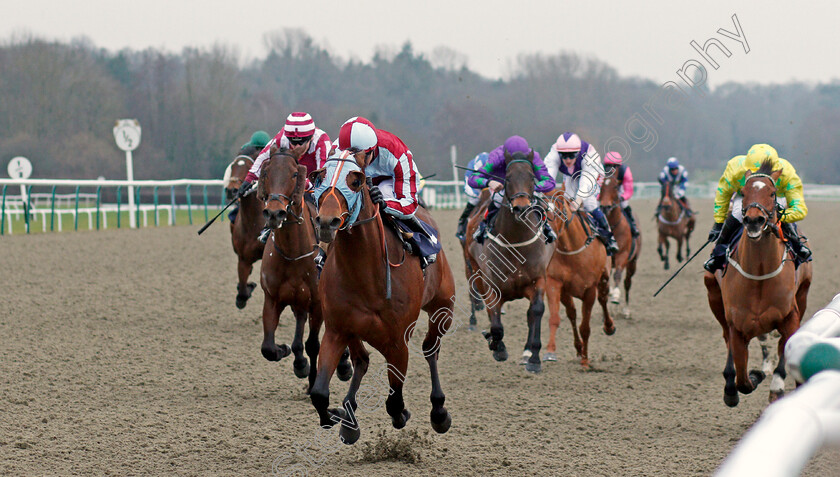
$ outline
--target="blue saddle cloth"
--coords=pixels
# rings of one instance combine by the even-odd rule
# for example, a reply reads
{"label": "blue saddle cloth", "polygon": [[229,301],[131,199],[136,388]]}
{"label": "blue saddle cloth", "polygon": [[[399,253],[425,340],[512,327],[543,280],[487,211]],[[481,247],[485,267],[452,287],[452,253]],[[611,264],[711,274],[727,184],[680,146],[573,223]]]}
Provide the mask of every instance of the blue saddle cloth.
{"label": "blue saddle cloth", "polygon": [[439,233],[434,227],[418,218],[417,219],[424,229],[425,233],[419,232],[413,227],[396,218],[392,221],[404,232],[413,234],[412,238],[408,240],[413,244],[414,253],[422,257],[426,257],[433,254],[437,254],[441,249],[441,244],[439,238]]}

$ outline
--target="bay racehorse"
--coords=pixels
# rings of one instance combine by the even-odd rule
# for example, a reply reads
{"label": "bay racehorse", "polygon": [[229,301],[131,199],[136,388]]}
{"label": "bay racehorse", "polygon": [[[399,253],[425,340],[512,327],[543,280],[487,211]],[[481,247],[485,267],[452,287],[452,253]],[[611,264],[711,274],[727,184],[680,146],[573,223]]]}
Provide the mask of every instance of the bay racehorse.
{"label": "bay racehorse", "polygon": [[[322,428],[341,422],[339,434],[345,444],[354,444],[360,435],[356,414],[358,390],[369,365],[369,354],[363,342],[367,342],[382,354],[387,362],[389,393],[385,406],[395,428],[403,428],[410,416],[403,399],[403,388],[410,352],[410,339],[421,309],[429,314],[428,329],[420,351],[415,345],[411,349],[427,358],[432,384],[430,417],[432,428],[439,433],[445,433],[451,425],[451,417],[444,406],[445,398],[440,382],[437,363],[440,353],[440,342],[452,323],[455,287],[454,279],[444,252],[439,251],[436,261],[423,270],[417,256],[407,254],[396,234],[383,224],[386,219],[370,198],[368,180],[363,171],[365,154],[343,151],[327,160],[325,168],[311,174],[318,202],[317,230],[320,241],[330,244],[317,293],[323,305],[325,328],[320,350],[316,382],[311,393],[311,401],[318,413]],[[344,347],[348,345],[355,369],[342,409],[328,409],[330,381]],[[435,226],[429,213],[422,206],[416,210],[416,217]]]}
{"label": "bay racehorse", "polygon": [[[265,222],[262,212],[262,202],[252,193],[239,198],[239,207],[234,220],[230,223],[231,239],[234,250],[238,258],[238,280],[236,300],[236,306],[240,309],[244,308],[257,283],[248,281],[254,263],[262,258],[264,246],[257,238]],[[225,185],[226,195],[229,201],[234,198],[253,163],[253,158],[241,154],[229,165],[229,172],[226,176]]]}
{"label": "bay racehorse", "polygon": [[601,187],[599,200],[601,208],[606,216],[619,248],[618,252],[612,256],[612,287],[610,293],[610,301],[616,304],[620,303],[621,291],[619,286],[623,276],[624,280],[625,302],[621,314],[626,318],[630,318],[629,295],[632,282],[632,278],[635,273],[642,244],[641,234],[637,237],[633,237],[629,223],[622,210],[618,180],[614,176],[606,177]]}
{"label": "bay racehorse", "polygon": [[546,244],[542,232],[542,222],[546,214],[544,208],[538,204],[535,194],[535,175],[533,163],[533,150],[527,155],[517,152],[512,155],[505,152],[506,170],[503,201],[495,219],[495,225],[487,227],[487,236],[483,244],[476,243],[472,235],[482,219],[492,197],[488,196],[468,223],[466,247],[469,266],[475,273],[469,280],[471,293],[483,300],[490,320],[490,331],[484,333],[496,361],[505,361],[509,356],[503,340],[504,332],[501,321],[502,307],[506,302],[525,297],[530,301],[527,317],[529,331],[524,353],[527,371],[536,373],[542,369],[539,354],[541,348],[540,329],[542,317],[544,313],[545,271],[554,246]]}
{"label": "bay racehorse", "polygon": [[[261,267],[261,285],[265,295],[262,319],[264,335],[261,352],[268,361],[278,361],[294,352],[293,370],[298,378],[309,377],[309,390],[314,383],[319,349],[319,333],[323,322],[320,297],[317,292],[318,286],[318,276],[313,259],[315,253],[316,239],[312,219],[314,215],[314,205],[303,200],[307,177],[306,169],[288,149],[278,149],[273,145],[270,157],[263,163],[259,180],[257,196],[263,205],[264,223],[272,229],[264,250]],[[296,324],[291,350],[286,345],[276,346],[275,333],[282,312],[286,306],[290,307],[294,315]],[[351,367],[346,355],[343,355],[340,376],[345,380],[350,378]],[[303,332],[308,319],[309,325],[309,334],[304,347]],[[304,348],[311,362],[311,367],[304,354]]]}
{"label": "bay racehorse", "polygon": [[658,228],[658,252],[666,270],[670,268],[668,255],[670,246],[669,237],[675,239],[677,246],[676,257],[678,262],[682,262],[682,244],[685,239],[686,256],[691,255],[689,242],[690,236],[694,229],[696,218],[692,215],[690,216],[675,197],[671,182],[666,182],[657,210],[656,216]]}
{"label": "bay racehorse", "polygon": [[725,270],[713,274],[706,272],[704,278],[710,308],[721,326],[728,353],[724,374],[725,379],[724,402],[732,408],[740,402],[738,393],[749,394],[765,378],[765,373],[758,370],[748,371],[748,346],[751,339],[776,330],[781,334],[778,344],[778,364],[773,373],[770,389],[770,402],[784,394],[784,347],[787,340],[799,327],[801,317],[805,311],[812,273],[811,262],[806,262],[795,268],[792,254],[785,245],[780,226],[780,216],[776,209],[776,181],[782,171],[772,171],[772,163],[766,161],[756,173],[747,172],[742,194],[744,231],[733,253],[727,250],[729,264]]}
{"label": "bay racehorse", "polygon": [[[558,236],[547,271],[547,293],[550,313],[549,324],[550,335],[546,355],[546,361],[556,361],[556,331],[560,324],[559,309],[560,302],[564,305],[567,317],[572,325],[574,345],[581,364],[585,368],[589,368],[588,343],[590,335],[590,320],[596,297],[601,307],[604,318],[603,332],[608,335],[614,334],[616,329],[608,308],[610,264],[605,247],[601,241],[595,238],[591,226],[580,213],[572,213],[568,202],[563,195],[563,189],[559,188],[552,194],[549,217]],[[576,309],[573,298],[581,299],[581,323],[578,330]]]}

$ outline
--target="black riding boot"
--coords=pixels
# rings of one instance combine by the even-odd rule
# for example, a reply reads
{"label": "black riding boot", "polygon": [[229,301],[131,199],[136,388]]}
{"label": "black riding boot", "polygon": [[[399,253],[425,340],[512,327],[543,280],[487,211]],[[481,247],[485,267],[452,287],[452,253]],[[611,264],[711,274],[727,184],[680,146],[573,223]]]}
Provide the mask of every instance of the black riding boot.
{"label": "black riding boot", "polygon": [[499,209],[492,201],[488,207],[485,216],[484,220],[482,220],[475,232],[473,238],[478,244],[483,244],[485,236],[489,229],[489,225],[493,220],[495,216]]}
{"label": "black riding boot", "polygon": [[693,212],[690,207],[689,207],[685,198],[678,199],[678,200],[682,208],[685,212],[687,217],[692,217],[693,213]]}
{"label": "black riding boot", "polygon": [[455,236],[461,241],[465,241],[466,237],[466,230],[469,217],[471,213],[475,208],[475,204],[468,203],[464,209],[464,210],[459,218],[458,224]]}
{"label": "black riding boot", "polygon": [[607,250],[607,255],[611,256],[618,252],[619,248],[615,240],[607,219],[600,208],[596,208],[590,213],[595,220],[597,226],[599,238],[604,244]]}
{"label": "black riding boot", "polygon": [[631,233],[633,237],[639,237],[640,233],[635,221],[631,208],[629,205],[626,207],[622,207],[622,211],[627,219],[631,229]]}
{"label": "black riding boot", "polygon": [[550,224],[550,223],[547,219],[543,225],[543,233],[545,237],[545,244],[549,244],[553,242],[557,239],[557,236]]}
{"label": "black riding boot", "polygon": [[260,233],[258,237],[258,239],[261,243],[265,244],[267,241],[272,229],[270,227],[266,226],[265,226]]}
{"label": "black riding boot", "polygon": [[781,227],[784,236],[789,242],[795,253],[801,262],[805,262],[811,257],[812,253],[810,249],[805,245],[803,240],[799,236],[797,228],[794,224],[782,222]]}
{"label": "black riding boot", "polygon": [[704,268],[708,271],[712,273],[723,267],[726,260],[726,250],[734,235],[740,228],[743,225],[736,219],[732,215],[728,215],[725,221],[717,241],[709,259],[704,264]]}

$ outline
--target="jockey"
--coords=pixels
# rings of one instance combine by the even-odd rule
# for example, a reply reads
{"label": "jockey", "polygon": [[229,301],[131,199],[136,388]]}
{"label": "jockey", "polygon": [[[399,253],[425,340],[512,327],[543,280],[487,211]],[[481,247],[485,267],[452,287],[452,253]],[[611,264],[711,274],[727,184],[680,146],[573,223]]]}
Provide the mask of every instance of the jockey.
{"label": "jockey", "polygon": [[[253,133],[249,141],[241,146],[239,153],[239,156],[245,156],[255,160],[259,153],[271,139],[269,135],[264,131],[260,130]],[[234,222],[239,210],[239,203],[238,202],[232,207],[232,210],[227,214],[231,222]],[[229,184],[232,164],[226,168],[224,179],[226,188]]]}
{"label": "jockey", "polygon": [[635,221],[629,202],[634,192],[633,176],[629,166],[622,164],[622,156],[617,152],[608,152],[605,157],[604,161],[606,170],[615,170],[615,175],[621,191],[619,197],[621,208],[630,226],[632,236],[637,237],[640,233]]}
{"label": "jockey", "polygon": [[659,181],[662,187],[662,196],[665,192],[665,185],[670,182],[672,186],[675,197],[688,217],[692,217],[693,213],[685,196],[685,191],[688,180],[688,173],[684,166],[680,165],[677,157],[671,157],[667,160],[666,165],[660,173],[659,177]]}
{"label": "jockey", "polygon": [[[456,238],[463,242],[465,241],[466,228],[469,216],[478,203],[482,189],[477,189],[469,186],[469,179],[476,172],[466,171],[464,181],[464,191],[467,197],[467,204],[459,219],[456,234]],[[482,152],[469,161],[466,168],[476,171],[482,168],[486,163],[489,156],[488,152]]]}
{"label": "jockey", "polygon": [[[504,193],[504,183],[498,180],[504,180],[506,172],[505,152],[512,154],[518,152],[529,155],[532,151],[526,140],[520,136],[511,136],[504,143],[491,151],[482,167],[478,168],[476,173],[469,174],[467,178],[468,186],[479,191],[487,186],[491,191],[493,200],[489,204],[484,219],[479,225],[473,237],[477,243],[483,244],[488,225],[499,209]],[[550,175],[538,152],[533,151],[533,164],[536,182],[534,191],[543,193],[552,191],[555,186],[554,179]],[[545,236],[545,243],[551,243],[557,238],[548,221],[544,221],[542,231]]]}
{"label": "jockey", "polygon": [[[805,218],[808,210],[804,200],[802,182],[791,163],[777,155],[777,150],[766,144],[756,144],[751,147],[746,155],[736,156],[729,161],[719,183],[715,198],[714,213],[715,224],[710,232],[708,241],[717,241],[710,258],[704,265],[705,269],[712,273],[723,266],[726,259],[726,250],[735,233],[740,227],[743,221],[742,194],[741,190],[746,182],[745,174],[747,170],[756,172],[765,160],[771,160],[774,169],[783,171],[776,183],[777,204],[781,215],[781,229],[799,259],[804,262],[810,258],[812,252],[801,240],[793,223]],[[730,215],[730,200],[733,196],[731,211]]]}
{"label": "jockey", "polygon": [[578,211],[581,207],[592,216],[595,222],[599,237],[606,247],[608,255],[612,255],[619,250],[608,222],[598,204],[599,185],[602,181],[605,173],[600,156],[593,146],[580,139],[578,135],[570,132],[565,132],[558,137],[550,152],[546,156],[546,164],[551,175],[555,177],[558,172],[562,173],[565,189],[565,195],[573,212]]}
{"label": "jockey", "polygon": [[[338,149],[352,153],[365,152],[365,175],[371,178],[373,185],[370,189],[371,200],[380,207],[382,211],[416,228],[429,236],[429,232],[424,229],[415,216],[418,205],[419,173],[411,152],[399,137],[387,131],[375,127],[368,119],[361,117],[354,117],[349,119],[340,127]],[[421,265],[424,269],[436,260],[436,254],[421,257]],[[430,237],[436,243],[437,237]]]}
{"label": "jockey", "polygon": [[[276,144],[281,148],[291,149],[295,153],[302,152],[298,162],[305,166],[308,174],[322,167],[328,156],[332,146],[329,136],[322,130],[315,127],[315,123],[310,115],[304,112],[293,112],[286,119],[284,127],[262,149],[248,173],[239,191],[240,196],[245,194],[259,178],[263,162],[270,157],[272,146]],[[266,242],[271,230],[266,226],[260,234],[259,239],[262,243]],[[310,194],[305,194],[306,199],[310,199]]]}

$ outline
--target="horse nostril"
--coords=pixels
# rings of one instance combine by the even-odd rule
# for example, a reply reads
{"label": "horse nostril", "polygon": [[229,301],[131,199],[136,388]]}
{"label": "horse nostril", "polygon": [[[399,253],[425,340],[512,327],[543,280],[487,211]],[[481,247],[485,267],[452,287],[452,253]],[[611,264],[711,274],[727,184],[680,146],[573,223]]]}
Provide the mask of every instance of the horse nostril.
{"label": "horse nostril", "polygon": [[270,219],[271,212],[266,209],[265,208],[262,212],[265,219],[268,220]]}
{"label": "horse nostril", "polygon": [[329,223],[331,229],[336,229],[340,226],[341,222],[342,221],[338,218],[334,218],[330,221],[330,225]]}

